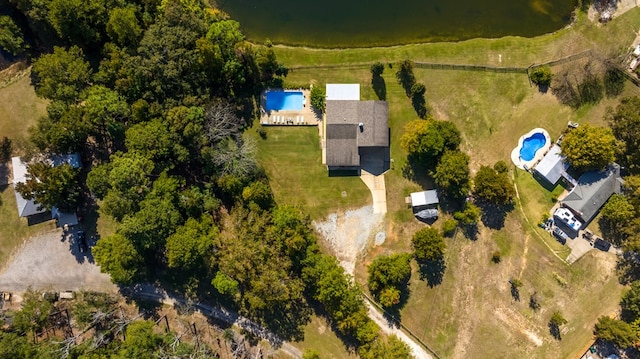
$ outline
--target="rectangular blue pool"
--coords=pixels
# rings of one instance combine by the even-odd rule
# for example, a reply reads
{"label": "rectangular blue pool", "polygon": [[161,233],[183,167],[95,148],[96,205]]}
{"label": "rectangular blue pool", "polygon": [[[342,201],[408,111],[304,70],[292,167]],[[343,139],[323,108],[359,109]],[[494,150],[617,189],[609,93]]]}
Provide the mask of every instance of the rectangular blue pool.
{"label": "rectangular blue pool", "polygon": [[304,100],[303,93],[299,91],[267,91],[265,95],[266,95],[266,99],[265,103],[266,111],[299,111],[303,109]]}

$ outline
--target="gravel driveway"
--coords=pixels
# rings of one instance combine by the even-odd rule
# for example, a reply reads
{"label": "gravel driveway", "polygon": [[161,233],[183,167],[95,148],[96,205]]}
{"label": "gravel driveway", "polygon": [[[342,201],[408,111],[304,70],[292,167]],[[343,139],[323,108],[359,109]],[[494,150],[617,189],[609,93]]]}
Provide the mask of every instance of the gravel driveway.
{"label": "gravel driveway", "polygon": [[[118,288],[111,283],[110,276],[103,274],[95,264],[90,251],[86,253],[80,253],[77,245],[70,236],[63,236],[62,228],[30,238],[14,255],[7,266],[2,266],[6,269],[0,275],[0,291],[21,292],[31,287],[40,290],[51,290],[55,291],[76,290],[114,291]],[[88,239],[90,248],[93,243]]]}

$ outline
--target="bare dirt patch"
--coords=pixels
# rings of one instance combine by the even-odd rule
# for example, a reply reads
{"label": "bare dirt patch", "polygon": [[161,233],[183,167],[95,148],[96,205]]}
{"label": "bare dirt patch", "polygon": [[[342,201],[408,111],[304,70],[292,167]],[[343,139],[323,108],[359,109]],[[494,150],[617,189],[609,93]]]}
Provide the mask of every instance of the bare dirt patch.
{"label": "bare dirt patch", "polygon": [[77,245],[69,238],[64,238],[61,228],[30,238],[18,251],[0,276],[0,291],[22,292],[31,287],[35,289],[60,291],[67,290],[75,290],[116,291],[116,286],[112,284],[109,276],[100,272],[99,267],[96,266],[90,253],[79,253]]}
{"label": "bare dirt patch", "polygon": [[358,209],[350,210],[343,212],[333,213],[328,216],[325,221],[320,222],[314,221],[313,224],[323,241],[330,246],[341,265],[347,273],[354,274],[355,266],[356,262],[365,251],[376,236],[379,240],[383,238],[382,229],[384,214],[373,214],[373,206],[366,206]]}

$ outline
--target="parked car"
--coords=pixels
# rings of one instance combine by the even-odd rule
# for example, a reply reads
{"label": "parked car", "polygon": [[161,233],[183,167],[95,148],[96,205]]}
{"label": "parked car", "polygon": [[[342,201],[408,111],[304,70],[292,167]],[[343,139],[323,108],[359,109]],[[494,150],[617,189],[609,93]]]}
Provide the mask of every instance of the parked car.
{"label": "parked car", "polygon": [[553,232],[559,242],[564,245],[566,242],[568,238],[568,235],[558,227],[554,227]]}
{"label": "parked car", "polygon": [[76,238],[79,252],[81,253],[85,253],[88,249],[85,232],[84,231],[80,231],[76,233]]}
{"label": "parked car", "polygon": [[598,238],[597,238],[594,243],[594,247],[601,250],[606,252],[610,249],[611,245],[610,243],[602,239]]}

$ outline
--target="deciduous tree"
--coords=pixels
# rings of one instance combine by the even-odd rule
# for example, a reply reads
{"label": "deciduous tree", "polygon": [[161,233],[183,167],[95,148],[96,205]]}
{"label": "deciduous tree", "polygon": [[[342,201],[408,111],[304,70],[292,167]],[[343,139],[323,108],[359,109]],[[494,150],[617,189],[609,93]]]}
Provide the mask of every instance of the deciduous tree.
{"label": "deciduous tree", "polygon": [[90,85],[92,72],[89,63],[85,61],[83,52],[78,46],[72,46],[67,50],[60,47],[54,47],[54,53],[43,55],[34,62],[33,67],[33,72],[35,79],[35,89],[37,94],[42,97],[52,100],[59,100],[68,103],[79,101],[81,92]]}
{"label": "deciduous tree", "polygon": [[113,281],[118,284],[130,284],[135,280],[144,272],[144,262],[142,258],[131,241],[121,234],[115,234],[100,239],[92,249],[96,262],[100,267],[101,272],[110,274]]}
{"label": "deciduous tree", "polygon": [[433,262],[441,260],[444,255],[446,248],[446,244],[442,235],[436,228],[430,227],[426,227],[414,233],[412,240],[412,246],[415,258],[419,261],[428,261]]}
{"label": "deciduous tree", "polygon": [[624,151],[621,159],[627,170],[633,173],[638,173],[640,170],[640,97],[626,97],[622,99],[617,107],[608,118],[615,137],[624,143]]}
{"label": "deciduous tree", "polygon": [[616,154],[618,150],[618,144],[610,128],[590,126],[589,124],[585,124],[572,130],[564,137],[562,144],[562,153],[573,167],[581,171],[596,170],[602,169],[615,160]]}
{"label": "deciduous tree", "polygon": [[637,334],[629,324],[621,320],[612,319],[603,315],[595,325],[594,333],[597,338],[609,341],[621,348],[626,348],[631,346],[637,342],[638,338]]}
{"label": "deciduous tree", "polygon": [[438,164],[435,171],[432,175],[437,186],[446,194],[453,198],[460,199],[466,197],[471,189],[469,169],[469,157],[465,154],[459,151],[446,151],[443,155]]}
{"label": "deciduous tree", "polygon": [[486,166],[481,166],[474,179],[474,194],[478,197],[491,203],[498,205],[506,205],[512,202],[515,195],[515,190],[511,181],[506,173],[500,173],[493,168]]}
{"label": "deciduous tree", "polygon": [[384,307],[392,307],[400,302],[400,294],[405,288],[411,276],[410,254],[395,254],[387,256],[377,256],[368,268],[368,286],[371,291]]}
{"label": "deciduous tree", "polygon": [[16,56],[24,52],[26,46],[24,42],[23,34],[18,25],[14,22],[12,18],[8,16],[0,16],[0,48],[15,56]]}
{"label": "deciduous tree", "polygon": [[81,190],[79,182],[79,170],[66,163],[55,167],[48,163],[42,162],[35,162],[37,163],[27,164],[27,175],[26,182],[21,182],[16,185],[16,190],[26,199],[33,200],[41,207],[50,210],[54,207],[68,211],[75,211],[77,208],[81,199]]}

